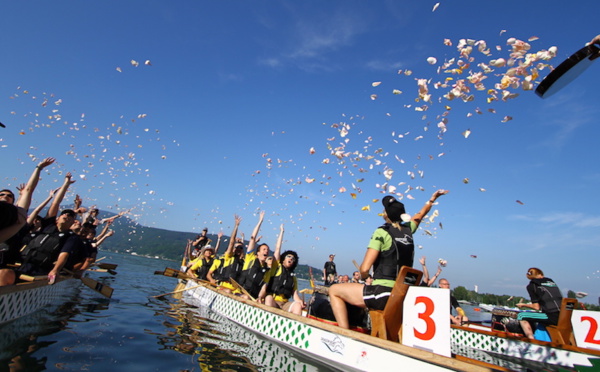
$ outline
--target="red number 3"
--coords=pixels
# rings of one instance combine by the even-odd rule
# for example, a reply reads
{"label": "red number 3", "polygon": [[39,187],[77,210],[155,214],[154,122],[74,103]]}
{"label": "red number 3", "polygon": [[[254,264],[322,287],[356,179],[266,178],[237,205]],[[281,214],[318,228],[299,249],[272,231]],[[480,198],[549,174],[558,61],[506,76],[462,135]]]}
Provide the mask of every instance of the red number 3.
{"label": "red number 3", "polygon": [[425,312],[419,313],[418,318],[424,320],[426,324],[426,329],[424,333],[422,333],[413,328],[414,334],[415,337],[422,340],[427,341],[431,340],[435,336],[436,330],[436,326],[434,320],[429,316],[434,312],[435,308],[433,301],[429,297],[419,296],[415,300],[415,305],[422,303],[425,305]]}
{"label": "red number 3", "polygon": [[589,321],[590,323],[590,328],[586,337],[584,341],[588,343],[599,344],[600,344],[600,339],[594,339],[594,337],[598,329],[598,325],[597,320],[593,318],[588,316],[582,316],[581,318],[581,322],[585,321]]}

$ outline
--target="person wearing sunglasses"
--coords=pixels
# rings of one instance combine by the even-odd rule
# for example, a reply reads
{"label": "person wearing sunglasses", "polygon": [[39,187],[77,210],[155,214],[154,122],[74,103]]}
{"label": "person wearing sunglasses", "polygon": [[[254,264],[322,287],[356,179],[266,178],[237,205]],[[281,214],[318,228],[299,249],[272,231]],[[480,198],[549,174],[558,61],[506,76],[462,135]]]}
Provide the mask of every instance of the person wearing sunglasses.
{"label": "person wearing sunglasses", "polygon": [[534,339],[534,335],[532,326],[530,322],[541,323],[547,325],[556,325],[558,322],[562,299],[561,291],[553,280],[544,276],[543,270],[533,267],[528,269],[526,276],[531,282],[526,286],[531,299],[531,303],[517,303],[516,306],[520,308],[528,308],[536,311],[534,312],[523,312],[519,313],[517,319],[520,323],[525,334],[529,339]]}

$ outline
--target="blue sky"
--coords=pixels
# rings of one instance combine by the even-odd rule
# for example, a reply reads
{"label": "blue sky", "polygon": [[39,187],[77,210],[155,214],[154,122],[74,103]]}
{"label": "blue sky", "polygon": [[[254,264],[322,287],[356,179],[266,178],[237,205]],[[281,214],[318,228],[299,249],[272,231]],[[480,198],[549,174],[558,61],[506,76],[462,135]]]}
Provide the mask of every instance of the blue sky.
{"label": "blue sky", "polygon": [[[3,182],[9,188],[26,181],[38,159],[53,155],[58,161],[45,172],[34,201],[39,203],[69,170],[77,180],[71,190],[84,198],[84,205],[117,211],[134,207],[134,218],[142,224],[181,231],[199,231],[204,227],[229,234],[235,212],[243,217],[242,232],[250,234],[260,209],[267,211],[262,240],[274,244],[279,224],[286,223],[286,248],[298,250],[302,262],[321,267],[329,253],[335,253],[340,271],[351,274],[353,260],[361,261],[372,231],[381,223],[381,199],[385,194],[382,184],[395,186],[409,213],[415,213],[438,187],[451,191],[434,207],[440,214],[416,233],[417,256],[426,255],[432,272],[439,257],[449,261],[443,274],[452,284],[494,293],[525,295],[527,267],[539,266],[564,289],[588,292],[590,303],[598,299],[600,222],[597,192],[600,180],[595,151],[600,133],[597,84],[600,74],[596,65],[557,95],[543,101],[531,91],[509,89],[519,97],[487,103],[488,90],[501,80],[505,67],[488,74],[483,91],[472,89],[473,101],[447,100],[442,97],[449,89],[433,87],[438,80],[453,83],[480,69],[479,64],[510,56],[509,37],[530,43],[530,53],[557,47],[556,57],[547,63],[556,65],[600,32],[585,16],[597,8],[595,1],[580,1],[569,7],[558,1],[453,2],[437,1],[156,1],[50,2],[2,2],[3,21],[0,25],[0,120],[8,127],[0,130]],[[469,67],[460,75],[438,70],[447,60],[461,58],[457,48],[460,39],[485,40],[490,56],[473,50]],[[417,79],[427,79],[431,103],[418,102]],[[339,159],[330,153],[342,144],[348,156]],[[446,132],[441,134],[437,123],[446,118]],[[427,111],[414,110],[427,104]]]}

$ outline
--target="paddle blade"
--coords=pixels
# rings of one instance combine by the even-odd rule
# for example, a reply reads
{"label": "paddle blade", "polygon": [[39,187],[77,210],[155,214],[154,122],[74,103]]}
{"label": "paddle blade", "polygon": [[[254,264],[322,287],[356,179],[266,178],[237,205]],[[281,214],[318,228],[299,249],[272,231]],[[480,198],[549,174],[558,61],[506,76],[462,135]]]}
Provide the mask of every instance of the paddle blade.
{"label": "paddle blade", "polygon": [[576,52],[564,61],[545,77],[535,90],[536,94],[542,98],[547,98],[554,94],[566,86],[584,72],[591,64],[594,60],[600,56],[600,48],[594,44],[590,44]]}
{"label": "paddle blade", "polygon": [[97,281],[91,278],[85,277],[84,277],[80,279],[86,286],[98,292],[108,298],[111,298],[114,289]]}

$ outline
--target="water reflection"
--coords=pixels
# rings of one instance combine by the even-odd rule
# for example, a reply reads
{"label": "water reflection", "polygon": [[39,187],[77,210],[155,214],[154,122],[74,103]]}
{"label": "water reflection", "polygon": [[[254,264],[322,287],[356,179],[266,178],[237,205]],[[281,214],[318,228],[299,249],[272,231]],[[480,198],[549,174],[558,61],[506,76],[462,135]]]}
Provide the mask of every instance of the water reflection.
{"label": "water reflection", "polygon": [[205,308],[194,308],[181,303],[174,303],[166,313],[178,322],[164,321],[163,325],[171,330],[165,334],[157,336],[164,347],[188,355],[197,355],[197,363],[202,371],[317,371],[324,370],[331,371],[330,367],[317,367],[314,361],[306,361],[301,357],[243,328],[223,317]]}

